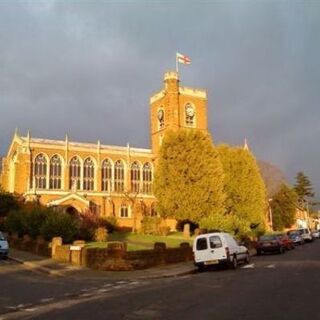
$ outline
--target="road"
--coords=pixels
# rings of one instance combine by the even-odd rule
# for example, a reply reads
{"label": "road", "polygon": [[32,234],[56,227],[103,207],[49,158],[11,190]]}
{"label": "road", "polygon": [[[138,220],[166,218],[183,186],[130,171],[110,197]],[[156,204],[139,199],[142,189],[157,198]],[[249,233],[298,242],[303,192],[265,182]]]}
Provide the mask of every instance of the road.
{"label": "road", "polygon": [[[4,293],[8,293],[8,299],[12,299],[12,303],[18,303],[18,298],[28,295],[33,304],[28,308],[12,310],[13,312],[3,314],[0,319],[91,319],[94,315],[94,319],[218,319],[270,319],[274,320],[289,319],[320,319],[319,297],[320,281],[320,240],[313,243],[304,245],[282,255],[270,255],[253,258],[250,265],[242,266],[237,270],[216,270],[175,278],[168,278],[153,280],[111,283],[107,281],[97,283],[68,279],[51,278],[40,275],[27,275],[27,271],[21,271],[20,279],[13,271],[14,276],[9,278],[3,288],[1,279],[1,303],[4,311],[3,298]],[[27,287],[19,294],[12,291],[15,286],[21,291],[24,283],[28,283]],[[42,298],[48,297],[49,292],[53,300],[40,302]],[[65,291],[77,293],[73,296],[64,296]],[[33,295],[38,295],[36,300]],[[80,291],[87,288],[87,291]]]}

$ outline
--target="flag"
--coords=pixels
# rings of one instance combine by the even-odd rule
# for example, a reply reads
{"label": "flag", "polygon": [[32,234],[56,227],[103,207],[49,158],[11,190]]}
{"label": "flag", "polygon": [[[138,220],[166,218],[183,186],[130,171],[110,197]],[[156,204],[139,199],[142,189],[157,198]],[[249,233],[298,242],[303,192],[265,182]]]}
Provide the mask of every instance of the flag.
{"label": "flag", "polygon": [[176,56],[177,62],[184,64],[188,64],[187,65],[191,64],[191,61],[189,57],[180,53],[176,53]]}

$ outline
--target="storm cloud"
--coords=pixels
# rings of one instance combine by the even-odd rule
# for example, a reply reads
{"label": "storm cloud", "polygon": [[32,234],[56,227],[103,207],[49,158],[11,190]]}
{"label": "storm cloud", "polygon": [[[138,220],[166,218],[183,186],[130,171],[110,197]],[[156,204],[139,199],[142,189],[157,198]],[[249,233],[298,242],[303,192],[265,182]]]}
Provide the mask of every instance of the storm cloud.
{"label": "storm cloud", "polygon": [[242,144],[247,137],[250,148],[258,158],[272,163],[282,169],[291,183],[298,170],[302,170],[309,176],[316,190],[320,192],[320,173],[318,169],[320,150],[318,146],[320,110],[320,62],[320,3],[316,1],[284,1],[56,1],[0,1],[0,154],[5,155],[15,128],[24,134],[30,129],[33,137],[64,139],[66,132],[73,141],[93,142],[99,139],[105,144],[124,145],[129,142],[132,146],[148,148],[150,144],[149,129],[149,97],[162,87],[163,73],[175,67],[175,52],[182,52],[191,57],[192,65],[181,67],[180,77],[183,85],[206,88],[208,92],[209,127],[216,143]]}

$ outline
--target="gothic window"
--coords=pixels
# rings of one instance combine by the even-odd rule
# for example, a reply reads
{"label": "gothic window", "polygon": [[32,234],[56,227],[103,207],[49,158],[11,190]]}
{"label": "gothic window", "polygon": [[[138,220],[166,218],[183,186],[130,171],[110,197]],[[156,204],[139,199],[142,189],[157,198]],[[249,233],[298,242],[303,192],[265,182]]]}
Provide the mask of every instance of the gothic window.
{"label": "gothic window", "polygon": [[139,193],[140,189],[140,166],[138,162],[134,162],[131,166],[131,191],[134,192]]}
{"label": "gothic window", "polygon": [[120,217],[123,218],[128,218],[129,216],[129,212],[128,207],[126,203],[122,203],[120,209]]}
{"label": "gothic window", "polygon": [[52,189],[61,189],[61,184],[62,170],[62,166],[61,159],[58,155],[54,155],[50,160],[50,164],[49,183],[49,188]]}
{"label": "gothic window", "polygon": [[35,187],[40,189],[44,189],[46,188],[47,172],[47,160],[44,154],[40,154],[35,158],[34,171],[35,183]]}
{"label": "gothic window", "polygon": [[106,191],[111,192],[112,190],[112,164],[110,160],[107,159],[103,161],[102,166],[102,191]]}
{"label": "gothic window", "polygon": [[146,194],[151,194],[152,192],[152,168],[150,164],[151,163],[145,163],[143,167],[143,179],[142,192]]}
{"label": "gothic window", "polygon": [[83,190],[94,190],[94,163],[92,159],[91,158],[87,158],[84,162],[83,169]]}
{"label": "gothic window", "polygon": [[164,128],[165,120],[165,116],[164,111],[161,107],[160,109],[158,109],[157,115],[158,121],[158,125],[159,129],[163,129]]}
{"label": "gothic window", "polygon": [[69,185],[70,189],[76,189],[74,190],[80,189],[81,170],[81,166],[80,161],[76,156],[70,160],[69,171],[69,178],[70,176]]}
{"label": "gothic window", "polygon": [[185,121],[187,126],[194,126],[195,124],[195,111],[193,106],[189,103],[188,102],[185,106]]}
{"label": "gothic window", "polygon": [[121,160],[117,160],[114,167],[114,191],[119,192],[123,192],[124,190],[124,165],[122,161]]}

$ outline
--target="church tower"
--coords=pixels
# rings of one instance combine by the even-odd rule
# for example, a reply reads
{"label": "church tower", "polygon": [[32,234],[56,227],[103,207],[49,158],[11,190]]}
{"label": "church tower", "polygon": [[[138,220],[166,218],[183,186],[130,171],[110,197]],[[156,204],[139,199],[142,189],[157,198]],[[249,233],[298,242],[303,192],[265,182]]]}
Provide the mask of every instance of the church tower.
{"label": "church tower", "polygon": [[205,90],[190,88],[180,86],[179,73],[171,71],[164,74],[164,88],[159,92],[155,94],[150,98],[151,114],[151,136],[152,152],[157,156],[163,137],[168,130],[177,130],[181,128],[198,129],[206,131],[207,129],[207,95]]}

